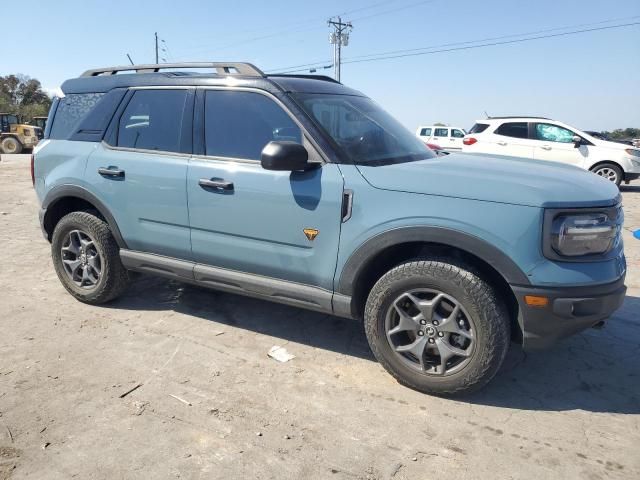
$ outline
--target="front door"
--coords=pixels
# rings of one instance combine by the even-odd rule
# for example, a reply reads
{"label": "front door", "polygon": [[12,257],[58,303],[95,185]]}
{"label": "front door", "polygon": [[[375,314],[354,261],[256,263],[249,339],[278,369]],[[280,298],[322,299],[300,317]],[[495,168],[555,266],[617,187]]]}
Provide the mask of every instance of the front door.
{"label": "front door", "polygon": [[451,134],[449,141],[449,146],[445,148],[453,150],[461,150],[463,146],[463,139],[465,134],[461,129],[452,128],[450,132]]}
{"label": "front door", "polygon": [[257,91],[241,91],[226,89],[204,89],[198,93],[195,118],[203,117],[200,136],[196,131],[195,138],[202,136],[203,155],[194,156],[190,161],[187,179],[193,258],[197,263],[319,287],[331,290],[336,263],[340,229],[343,181],[338,165],[327,163],[305,172],[267,171],[260,166],[260,152],[269,141],[296,141],[306,146],[312,161],[321,159],[298,124],[273,97]]}
{"label": "front door", "polygon": [[142,89],[135,90],[126,97],[127,104],[111,125],[105,142],[97,145],[96,149],[89,157],[85,173],[86,185],[106,206],[112,214],[129,249],[189,260],[191,252],[186,190],[185,186],[190,148],[193,93],[185,89]]}
{"label": "front door", "polygon": [[534,158],[537,159],[565,163],[580,167],[583,167],[584,161],[588,153],[588,148],[586,145],[574,146],[573,137],[577,135],[570,130],[556,125],[544,123],[536,123],[534,127]]}

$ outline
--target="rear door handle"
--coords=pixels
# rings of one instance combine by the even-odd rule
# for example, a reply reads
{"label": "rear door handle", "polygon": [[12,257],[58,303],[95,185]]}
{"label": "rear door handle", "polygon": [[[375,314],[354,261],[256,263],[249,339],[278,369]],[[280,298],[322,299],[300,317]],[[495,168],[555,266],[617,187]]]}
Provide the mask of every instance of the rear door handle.
{"label": "rear door handle", "polygon": [[125,174],[125,171],[120,169],[116,167],[112,167],[104,168],[106,167],[101,167],[98,169],[98,173],[103,176],[108,177],[124,178]]}
{"label": "rear door handle", "polygon": [[234,189],[234,185],[233,182],[226,181],[222,179],[214,178],[210,179],[202,178],[199,181],[199,185],[204,188],[210,188],[229,191]]}
{"label": "rear door handle", "polygon": [[506,146],[507,144],[507,142],[499,141],[501,142],[496,142],[499,144],[497,145]]}

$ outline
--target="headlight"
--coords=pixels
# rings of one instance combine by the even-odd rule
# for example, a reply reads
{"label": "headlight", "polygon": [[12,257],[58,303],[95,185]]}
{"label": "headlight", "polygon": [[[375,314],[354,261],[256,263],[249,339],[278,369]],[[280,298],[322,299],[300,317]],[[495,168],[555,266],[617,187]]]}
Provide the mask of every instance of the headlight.
{"label": "headlight", "polygon": [[625,151],[628,155],[630,155],[636,157],[640,157],[640,150],[631,148],[625,149]]}
{"label": "headlight", "polygon": [[581,257],[589,258],[596,257],[601,257],[617,247],[621,240],[621,232],[624,215],[621,207],[614,207],[600,211],[593,211],[586,213],[554,211],[547,211],[545,221],[545,233],[546,239],[544,247],[546,257],[559,259],[568,257],[574,259]]}

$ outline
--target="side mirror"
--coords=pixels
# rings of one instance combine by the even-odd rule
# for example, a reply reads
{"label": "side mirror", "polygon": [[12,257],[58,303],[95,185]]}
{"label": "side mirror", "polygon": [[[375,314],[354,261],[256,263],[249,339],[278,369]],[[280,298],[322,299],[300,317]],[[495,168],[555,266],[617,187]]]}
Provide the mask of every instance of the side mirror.
{"label": "side mirror", "polygon": [[574,148],[579,148],[582,143],[582,138],[579,136],[576,135],[572,137],[572,140],[574,144]]}
{"label": "side mirror", "polygon": [[264,169],[278,171],[298,171],[305,170],[308,166],[308,153],[304,146],[298,143],[289,141],[270,141],[263,149],[261,155],[261,164]]}

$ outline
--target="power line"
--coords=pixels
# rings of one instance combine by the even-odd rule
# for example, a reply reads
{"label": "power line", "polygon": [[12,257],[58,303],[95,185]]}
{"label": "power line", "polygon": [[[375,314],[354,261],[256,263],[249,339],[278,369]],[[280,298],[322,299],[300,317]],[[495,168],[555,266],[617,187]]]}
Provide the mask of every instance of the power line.
{"label": "power line", "polygon": [[[201,46],[183,49],[182,52],[198,52],[210,50],[222,50],[245,44],[276,37],[291,33],[306,32],[319,29],[321,27],[307,27],[301,28],[301,25],[304,25],[317,22],[321,17],[314,17],[313,19],[303,20],[290,24],[292,28],[287,28],[278,30],[273,33],[251,37],[246,39],[223,45],[219,47]],[[379,1],[373,4],[342,12],[337,15],[341,16],[363,11],[374,9],[382,6],[397,2],[398,0]],[[398,9],[408,8],[415,5],[423,3],[432,2],[438,0],[424,0],[420,2],[410,4]],[[266,29],[257,29],[255,30],[249,30],[248,32],[264,31]],[[380,14],[392,12],[394,10],[388,10]]]}
{"label": "power line", "polygon": [[583,33],[640,25],[640,22],[634,22],[630,23],[572,31],[555,34],[536,36],[522,39],[508,40],[482,44],[465,46],[439,50],[434,50],[426,52],[407,53],[396,55],[390,55],[367,59],[357,59],[344,61],[343,63],[359,63],[405,57],[447,52],[452,51],[474,49],[492,46],[519,43],[536,40],[549,38],[553,38]]}
{"label": "power line", "polygon": [[[549,35],[542,35],[520,39],[505,41],[493,41],[522,36],[535,35],[541,33],[549,32],[582,26],[593,25],[598,25],[604,23],[608,23],[615,20],[607,20],[588,24],[581,24],[570,26],[524,33],[507,35],[467,41],[436,45],[418,48],[390,51],[358,56],[345,59],[344,63],[362,63],[362,62],[421,55],[461,50],[522,42],[535,40],[603,30],[614,28],[621,28],[640,24],[640,22],[636,22],[585,29],[577,30]],[[303,72],[308,69],[303,67],[317,66],[327,63],[326,60],[311,63],[296,65],[275,70],[268,70],[268,72],[291,73]],[[640,18],[640,16],[615,19],[620,20]],[[443,47],[453,47],[460,45],[464,45],[456,48],[439,49]],[[482,43],[479,45],[469,45],[480,42],[493,42],[491,43]]]}
{"label": "power line", "polygon": [[361,17],[356,17],[351,21],[360,21],[376,17],[382,15],[393,13],[424,4],[429,3],[433,3],[439,0],[424,0],[412,3],[406,5],[391,9],[386,10]]}

